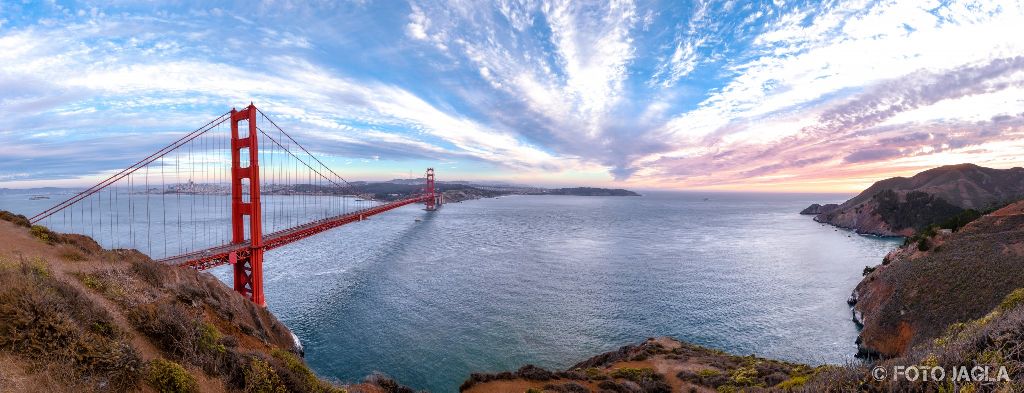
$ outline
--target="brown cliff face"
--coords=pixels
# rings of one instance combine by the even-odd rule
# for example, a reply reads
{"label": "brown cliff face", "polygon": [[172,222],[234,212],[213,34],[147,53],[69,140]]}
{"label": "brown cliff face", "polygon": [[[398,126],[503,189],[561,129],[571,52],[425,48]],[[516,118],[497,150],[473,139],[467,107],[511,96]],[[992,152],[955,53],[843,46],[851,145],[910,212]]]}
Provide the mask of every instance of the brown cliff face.
{"label": "brown cliff face", "polygon": [[815,216],[814,220],[819,222],[826,223],[840,227],[854,230],[859,233],[883,236],[910,236],[915,232],[915,228],[895,228],[889,223],[878,213],[879,207],[879,203],[874,200],[869,200],[851,208],[835,208],[828,212],[821,213]]}
{"label": "brown cliff face", "polygon": [[984,210],[1024,197],[1024,168],[998,169],[986,168],[971,164],[961,164],[936,168],[922,172],[910,178],[896,177],[877,182],[861,193],[830,211],[823,211],[815,217],[817,221],[855,230],[860,233],[888,236],[908,236],[929,225],[947,220],[965,209]]}
{"label": "brown cliff face", "polygon": [[913,242],[890,253],[885,261],[859,283],[851,297],[854,307],[854,316],[863,326],[859,341],[863,353],[876,353],[886,357],[899,356],[912,346],[925,342],[940,335],[951,324],[980,318],[993,309],[1004,297],[1015,289],[1024,287],[1024,201],[1020,201],[977,219],[957,232],[948,234],[941,233],[925,240],[923,245]]}

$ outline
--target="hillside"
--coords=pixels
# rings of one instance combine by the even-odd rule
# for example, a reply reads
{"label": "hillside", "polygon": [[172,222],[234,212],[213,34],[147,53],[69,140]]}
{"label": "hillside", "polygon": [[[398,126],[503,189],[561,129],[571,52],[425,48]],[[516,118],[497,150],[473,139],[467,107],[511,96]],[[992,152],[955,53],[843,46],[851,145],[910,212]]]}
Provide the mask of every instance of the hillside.
{"label": "hillside", "polygon": [[[451,203],[483,198],[491,198],[506,195],[550,195],[573,196],[640,196],[635,192],[623,189],[614,189],[583,187],[548,189],[532,187],[499,187],[477,186],[460,182],[439,182],[437,186],[438,190],[443,193],[446,202]],[[379,183],[361,182],[354,183],[361,194],[365,198],[379,200],[397,200],[421,192],[423,188],[422,181],[397,179],[392,181]]]}
{"label": "hillside", "polygon": [[[357,187],[364,198],[386,201],[402,199],[423,191],[423,184],[408,184],[401,182],[386,182],[384,183],[360,183]],[[443,183],[438,185],[438,189],[444,196],[446,203],[454,203],[469,200],[483,198],[490,198],[498,196],[507,195],[507,192],[503,192],[483,189],[463,184],[455,183]]]}
{"label": "hillside", "polygon": [[267,310],[253,305],[209,274],[157,264],[135,250],[104,250],[89,237],[54,233],[42,227],[30,227],[24,217],[0,211],[0,303],[0,380],[0,392],[119,392],[123,391],[200,392],[247,391],[281,392],[403,391],[395,382],[376,377],[365,383],[344,387],[319,379],[304,363],[290,331]]}
{"label": "hillside", "polygon": [[853,292],[851,300],[857,318],[863,326],[859,342],[864,352],[892,356],[903,354],[909,347],[937,337],[951,324],[980,318],[990,311],[1008,294],[1017,288],[1024,287],[1024,200],[979,218],[954,233],[937,233],[932,236],[921,236],[889,254],[881,264],[868,274]]}
{"label": "hillside", "polygon": [[525,366],[516,371],[491,374],[474,374],[461,386],[460,391],[470,393],[574,392],[641,392],[645,393],[737,391],[741,389],[760,387],[800,387],[814,374],[822,371],[809,366],[749,356],[736,356],[686,343],[670,338],[649,339],[637,345],[630,345],[585,360],[563,371],[550,371],[531,365]]}
{"label": "hillside", "polygon": [[[1024,168],[1000,169],[986,168],[971,164],[960,164],[940,167],[928,170],[909,178],[897,177],[879,181],[856,196],[835,208],[821,210],[814,220],[856,230],[861,233],[889,236],[909,236],[931,224],[944,222],[967,209],[984,211],[1024,197]],[[814,212],[813,205],[804,211]]]}
{"label": "hillside", "polygon": [[586,187],[575,187],[571,188],[545,189],[538,191],[526,193],[530,195],[560,195],[583,196],[641,196],[635,192],[623,189],[613,189]]}

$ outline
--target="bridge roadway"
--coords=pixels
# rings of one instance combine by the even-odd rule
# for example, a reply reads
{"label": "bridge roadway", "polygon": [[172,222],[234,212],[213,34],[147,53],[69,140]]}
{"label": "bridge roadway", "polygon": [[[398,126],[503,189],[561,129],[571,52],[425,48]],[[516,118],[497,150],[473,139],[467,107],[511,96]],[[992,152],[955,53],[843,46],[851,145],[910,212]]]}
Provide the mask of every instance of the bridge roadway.
{"label": "bridge roadway", "polygon": [[[337,216],[315,221],[302,225],[268,234],[263,237],[263,250],[270,250],[343,225],[364,220],[368,217],[411,204],[424,202],[434,196],[430,195],[421,195],[368,208]],[[240,243],[224,245],[203,250],[157,260],[156,262],[174,266],[189,267],[199,270],[204,270],[227,264],[232,264],[237,260],[247,256],[250,251],[250,241]]]}

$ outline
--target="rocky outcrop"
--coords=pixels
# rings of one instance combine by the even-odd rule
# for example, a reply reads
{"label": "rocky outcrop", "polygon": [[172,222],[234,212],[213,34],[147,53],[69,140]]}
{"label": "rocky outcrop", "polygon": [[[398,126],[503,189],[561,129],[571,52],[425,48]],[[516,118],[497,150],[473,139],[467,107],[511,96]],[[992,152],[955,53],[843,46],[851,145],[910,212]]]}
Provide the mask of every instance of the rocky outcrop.
{"label": "rocky outcrop", "polygon": [[837,204],[828,204],[822,205],[815,203],[806,208],[799,213],[802,215],[817,215],[827,213],[833,211],[840,206]]}
{"label": "rocky outcrop", "polygon": [[526,365],[515,371],[496,373],[474,373],[459,389],[463,392],[627,392],[650,393],[698,391],[789,391],[803,387],[813,375],[824,371],[827,366],[815,368],[805,365],[749,356],[737,356],[668,338],[649,338],[640,344],[624,346],[581,362],[563,371],[550,371],[531,365]]}
{"label": "rocky outcrop", "polygon": [[[910,178],[896,177],[877,182],[863,192],[833,209],[819,212],[815,217],[816,221],[854,230],[860,233],[887,236],[908,236],[932,224],[939,224],[954,217],[968,209],[984,211],[1024,197],[1024,168],[998,169],[986,168],[971,164],[963,164],[939,167],[922,172]],[[813,205],[804,211],[812,211]]]}
{"label": "rocky outcrop", "polygon": [[1024,200],[981,217],[953,233],[940,232],[918,235],[908,240],[905,245],[889,253],[880,265],[871,270],[855,288],[850,298],[854,319],[863,327],[858,340],[861,355],[900,356],[911,346],[926,342],[940,335],[952,324],[980,318],[993,309],[1008,294],[1024,285],[1024,208]]}
{"label": "rocky outcrop", "polygon": [[859,233],[883,236],[910,236],[929,225],[942,223],[960,214],[964,209],[951,204],[939,197],[918,191],[900,192],[889,190],[883,190],[864,202],[849,208],[840,207],[816,216],[815,221],[855,230]]}

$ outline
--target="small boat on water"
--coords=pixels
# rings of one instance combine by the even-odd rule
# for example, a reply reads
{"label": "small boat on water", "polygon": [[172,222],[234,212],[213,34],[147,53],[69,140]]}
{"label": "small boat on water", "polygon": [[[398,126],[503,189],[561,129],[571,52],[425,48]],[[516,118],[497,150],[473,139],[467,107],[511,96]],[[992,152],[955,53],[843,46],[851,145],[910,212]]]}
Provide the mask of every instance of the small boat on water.
{"label": "small boat on water", "polygon": [[34,195],[30,197],[29,200],[45,200],[50,199],[48,196],[40,195]]}
{"label": "small boat on water", "polygon": [[415,222],[420,222],[423,220],[419,219],[415,219]]}

